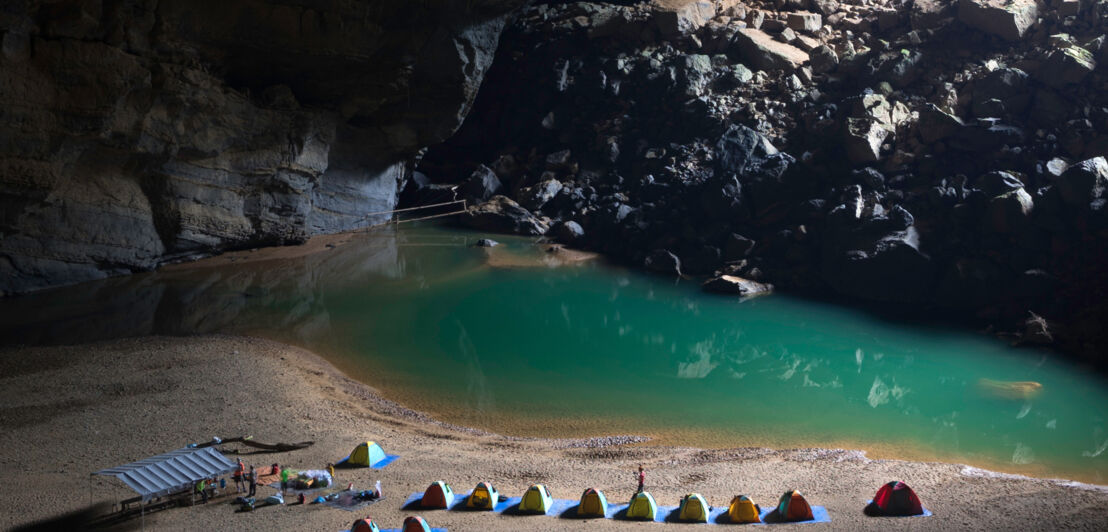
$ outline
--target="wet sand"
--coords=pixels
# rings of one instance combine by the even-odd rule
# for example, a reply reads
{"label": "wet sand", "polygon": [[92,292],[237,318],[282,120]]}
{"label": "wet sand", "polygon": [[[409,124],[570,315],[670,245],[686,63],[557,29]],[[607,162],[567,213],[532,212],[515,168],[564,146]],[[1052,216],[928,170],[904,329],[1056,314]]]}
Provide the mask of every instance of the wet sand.
{"label": "wet sand", "polygon": [[[444,424],[379,397],[372,388],[352,380],[312,353],[266,340],[224,336],[176,338],[152,337],[75,346],[0,350],[0,459],[0,522],[12,527],[89,506],[89,473],[212,438],[252,435],[261,442],[316,441],[305,451],[245,456],[248,464],[284,463],[299,469],[318,468],[347,454],[359,440],[373,439],[401,459],[383,470],[338,470],[338,482],[366,489],[381,479],[387,499],[357,514],[315,505],[262,508],[252,513],[236,513],[230,504],[216,503],[162,511],[146,516],[147,527],[172,530],[339,530],[368,513],[386,527],[398,527],[407,512],[400,508],[405,497],[437,479],[446,480],[463,493],[482,480],[490,480],[507,495],[520,496],[531,482],[544,482],[556,498],[575,499],[589,485],[603,490],[612,501],[624,501],[635,487],[635,468],[640,462],[647,468],[647,487],[662,505],[675,505],[685,492],[701,492],[712,506],[725,506],[739,492],[764,505],[772,505],[785,488],[799,488],[813,504],[829,508],[831,524],[773,525],[783,530],[884,530],[890,527],[933,530],[1100,530],[1108,520],[1108,487],[995,474],[954,464],[867,459],[862,452],[818,449],[775,450],[756,448],[714,450],[635,444],[619,437],[576,440],[512,438]],[[485,513],[428,511],[420,512],[431,524],[455,530],[638,530],[683,529],[691,525],[511,516]],[[914,487],[934,516],[908,519],[864,517],[860,509],[883,482],[902,479]],[[120,483],[95,477],[91,501],[119,500],[133,496]],[[260,486],[260,496],[274,491]]]}

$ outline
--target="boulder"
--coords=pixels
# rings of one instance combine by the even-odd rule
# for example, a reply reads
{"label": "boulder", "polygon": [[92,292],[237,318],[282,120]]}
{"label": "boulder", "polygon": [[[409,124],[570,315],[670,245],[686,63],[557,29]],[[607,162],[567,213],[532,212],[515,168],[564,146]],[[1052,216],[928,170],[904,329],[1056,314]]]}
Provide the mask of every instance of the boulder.
{"label": "boulder", "polygon": [[1005,194],[1023,188],[1024,184],[1018,177],[1010,172],[1004,171],[993,171],[980,176],[976,181],[973,188],[980,191],[990,198]]}
{"label": "boulder", "polygon": [[1021,187],[995,197],[990,200],[988,208],[991,227],[996,231],[1002,233],[1015,233],[1024,228],[1028,219],[1033,211],[1034,205],[1032,197]]}
{"label": "boulder", "polygon": [[740,260],[746,257],[756,245],[755,241],[738,234],[732,232],[727,238],[723,248],[723,259],[728,262]]}
{"label": "boulder", "polygon": [[1048,85],[1059,87],[1079,83],[1084,80],[1086,76],[1095,70],[1097,63],[1092,53],[1084,48],[1074,45],[1059,47],[1051,52],[1045,59],[1037,73],[1038,79]]}
{"label": "boulder", "polygon": [[716,7],[713,2],[705,0],[652,0],[649,5],[659,28],[663,36],[688,35],[701,28],[716,15]]}
{"label": "boulder", "polygon": [[692,54],[681,58],[678,65],[680,74],[680,79],[683,89],[684,95],[691,98],[701,96],[711,78],[712,68],[711,60],[709,56],[701,54]]}
{"label": "boulder", "polygon": [[724,294],[737,295],[745,297],[770,293],[773,289],[772,285],[758,282],[732,275],[722,275],[703,282],[702,287],[705,291]]}
{"label": "boulder", "polygon": [[742,186],[734,174],[722,174],[713,178],[706,183],[702,191],[700,204],[705,214],[712,219],[722,221],[733,220],[739,216],[739,212],[742,207]]}
{"label": "boulder", "polygon": [[[1028,73],[1016,68],[999,68],[990,72],[975,82],[973,89],[973,102],[972,107],[975,117],[1000,117],[1005,114],[1018,115],[1024,111],[1031,100],[1032,95]],[[999,103],[999,107],[995,104],[989,103],[995,101]],[[997,110],[1001,111],[998,115]]]}
{"label": "boulder", "polygon": [[1039,8],[1036,0],[961,0],[958,9],[958,17],[960,21],[973,28],[1009,41],[1017,41],[1023,38],[1030,27],[1036,23],[1039,13]]}
{"label": "boulder", "polygon": [[808,54],[797,47],[777,41],[768,34],[760,30],[747,28],[737,31],[731,47],[732,55],[760,70],[782,70],[793,71],[809,59]]}
{"label": "boulder", "polygon": [[950,0],[913,0],[909,13],[910,26],[914,30],[919,31],[937,28],[942,25],[954,15],[953,11],[954,3]]}
{"label": "boulder", "polygon": [[795,31],[799,31],[813,33],[819,30],[822,26],[822,19],[821,14],[805,12],[800,12],[796,13],[789,13],[787,17],[787,26]]}
{"label": "boulder", "polygon": [[658,273],[681,275],[681,261],[677,256],[668,250],[660,249],[656,249],[649,254],[645,259],[644,266],[647,270]]}
{"label": "boulder", "polygon": [[826,45],[822,45],[810,51],[810,60],[812,71],[819,74],[831,72],[838,66],[839,58],[835,51],[830,47]]}
{"label": "boulder", "polygon": [[534,185],[521,189],[518,196],[522,205],[528,209],[533,210],[539,210],[555,197],[563,188],[562,183],[556,179],[548,179]]}
{"label": "boulder", "polygon": [[919,250],[918,234],[912,226],[906,230],[878,236],[849,232],[830,235],[826,242],[822,267],[824,278],[832,289],[844,295],[865,300],[887,302],[918,302],[930,299],[936,282],[936,270],[930,257]]}
{"label": "boulder", "polygon": [[479,165],[478,167],[464,183],[458,188],[463,198],[479,202],[487,200],[499,192],[503,187],[500,181],[492,170],[484,165]]}
{"label": "boulder", "polygon": [[512,200],[502,195],[495,195],[487,202],[471,208],[465,213],[460,216],[460,222],[470,227],[484,231],[530,235],[544,235],[548,229],[547,223],[536,217],[530,212]]}
{"label": "boulder", "polygon": [[568,245],[574,245],[579,243],[583,238],[585,233],[582,227],[576,222],[571,220],[559,223],[552,227],[550,232],[554,237],[558,241]]}
{"label": "boulder", "polygon": [[1056,183],[1063,201],[1072,206],[1088,206],[1091,201],[1104,197],[1106,189],[1108,189],[1108,161],[1103,157],[1096,157],[1071,165]]}
{"label": "boulder", "polygon": [[483,238],[476,241],[473,246],[476,247],[490,248],[499,245],[499,242],[491,239]]}
{"label": "boulder", "polygon": [[891,132],[878,121],[871,118],[861,118],[849,117],[844,121],[843,145],[850,161],[856,164],[873,162],[880,159],[881,146],[886,138]]}

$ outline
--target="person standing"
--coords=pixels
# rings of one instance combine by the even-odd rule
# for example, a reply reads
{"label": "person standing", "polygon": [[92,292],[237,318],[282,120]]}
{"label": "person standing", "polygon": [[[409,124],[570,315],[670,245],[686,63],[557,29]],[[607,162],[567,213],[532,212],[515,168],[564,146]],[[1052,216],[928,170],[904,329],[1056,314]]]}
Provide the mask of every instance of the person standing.
{"label": "person standing", "polygon": [[207,479],[201,479],[196,486],[196,491],[200,493],[202,499],[202,503],[206,504],[208,500],[207,485]]}
{"label": "person standing", "polygon": [[251,465],[248,475],[249,489],[248,497],[254,497],[256,493],[257,479],[257,474],[253,465]]}
{"label": "person standing", "polygon": [[245,491],[245,484],[244,486],[245,478],[244,479],[245,471],[245,467],[243,462],[240,457],[237,464],[237,469],[234,476],[234,480],[236,485],[236,493],[241,493]]}
{"label": "person standing", "polygon": [[641,463],[638,467],[638,487],[636,493],[640,493],[644,491],[645,475],[644,469]]}
{"label": "person standing", "polygon": [[281,482],[281,489],[282,495],[286,491],[288,487],[289,474],[289,470],[286,466],[285,468],[281,468],[280,474]]}

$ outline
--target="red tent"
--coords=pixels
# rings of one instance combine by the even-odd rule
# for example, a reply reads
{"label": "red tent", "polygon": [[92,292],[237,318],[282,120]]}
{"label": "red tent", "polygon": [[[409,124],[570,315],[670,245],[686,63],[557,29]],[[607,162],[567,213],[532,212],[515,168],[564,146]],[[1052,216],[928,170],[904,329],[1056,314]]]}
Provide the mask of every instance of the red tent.
{"label": "red tent", "polygon": [[877,515],[896,516],[907,516],[920,515],[924,513],[921,501],[913,490],[905,483],[898,481],[891,481],[880,488],[875,495],[869,512]]}

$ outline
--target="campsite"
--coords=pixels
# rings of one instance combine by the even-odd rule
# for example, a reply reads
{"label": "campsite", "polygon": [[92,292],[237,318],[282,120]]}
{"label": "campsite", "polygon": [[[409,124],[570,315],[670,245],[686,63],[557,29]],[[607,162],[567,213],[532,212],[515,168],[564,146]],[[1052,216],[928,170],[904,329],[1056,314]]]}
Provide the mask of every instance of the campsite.
{"label": "campsite", "polygon": [[0,0],[0,530],[77,531],[454,532],[760,530],[1108,530],[1108,0]]}

